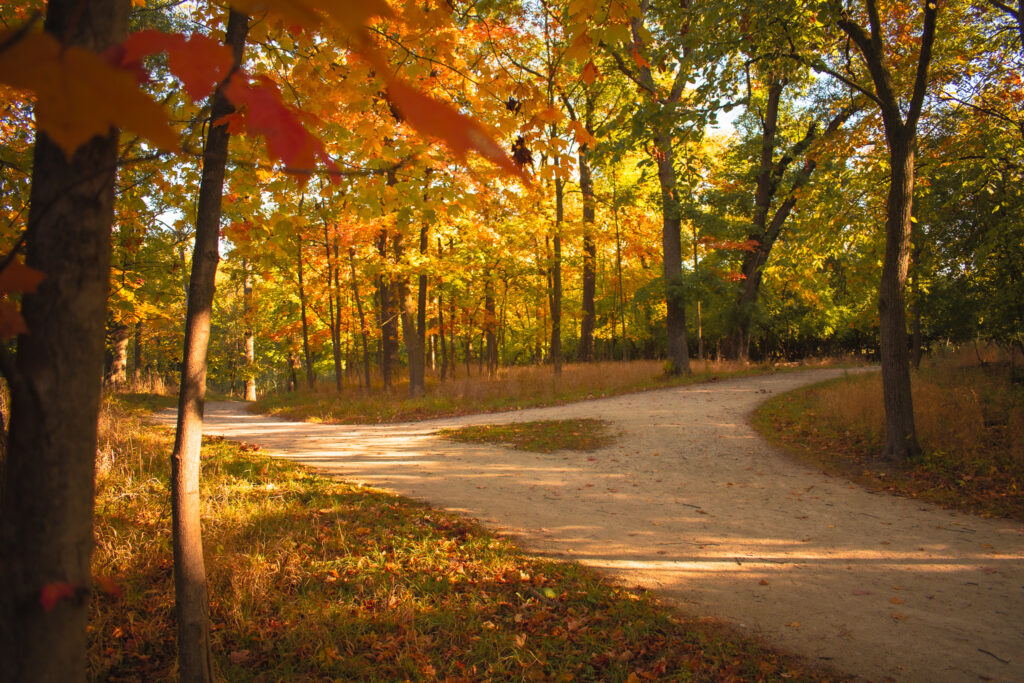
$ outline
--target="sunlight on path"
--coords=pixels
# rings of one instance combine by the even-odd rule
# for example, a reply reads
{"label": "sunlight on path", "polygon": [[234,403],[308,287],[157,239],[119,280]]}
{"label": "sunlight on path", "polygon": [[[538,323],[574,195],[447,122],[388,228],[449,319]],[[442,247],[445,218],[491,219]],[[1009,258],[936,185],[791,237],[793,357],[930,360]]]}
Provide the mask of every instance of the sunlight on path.
{"label": "sunlight on path", "polygon": [[[508,413],[459,417],[411,424],[343,426],[291,423],[245,413],[242,403],[212,403],[207,406],[207,432],[262,445],[265,451],[478,518],[488,526],[517,536],[525,549],[593,566],[623,582],[653,588],[691,614],[724,618],[778,646],[869,678],[913,681],[1024,680],[1024,529],[1020,523],[980,519],[861,489],[844,480],[818,473],[769,448],[746,423],[749,412],[770,395],[838,375],[838,370],[816,370],[726,381]],[[611,446],[593,453],[533,454],[495,446],[453,443],[432,435],[440,427],[572,417],[607,419],[621,435]],[[159,417],[173,422],[173,411]]]}

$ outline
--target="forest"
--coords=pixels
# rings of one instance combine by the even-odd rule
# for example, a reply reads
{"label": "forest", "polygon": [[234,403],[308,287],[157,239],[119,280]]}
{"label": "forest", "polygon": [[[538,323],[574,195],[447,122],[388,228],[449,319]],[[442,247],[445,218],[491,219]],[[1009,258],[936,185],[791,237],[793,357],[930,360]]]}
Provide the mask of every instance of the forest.
{"label": "forest", "polygon": [[[660,377],[687,377],[708,361],[780,365],[825,357],[881,366],[878,458],[899,464],[922,456],[910,385],[924,357],[958,349],[998,350],[1017,383],[1024,339],[1024,7],[997,0],[364,0],[231,0],[35,0],[0,4],[0,208],[0,366],[5,382],[1,544],[0,657],[20,663],[0,680],[29,680],[31,672],[84,670],[100,392],[175,393],[179,416],[170,463],[178,637],[202,646],[178,650],[180,675],[208,681],[210,632],[200,524],[200,445],[208,396],[275,402],[423,398],[460,379],[495,380],[512,369],[530,367],[556,378],[575,365],[657,361]],[[41,591],[69,615],[56,624],[50,608],[24,607]]]}

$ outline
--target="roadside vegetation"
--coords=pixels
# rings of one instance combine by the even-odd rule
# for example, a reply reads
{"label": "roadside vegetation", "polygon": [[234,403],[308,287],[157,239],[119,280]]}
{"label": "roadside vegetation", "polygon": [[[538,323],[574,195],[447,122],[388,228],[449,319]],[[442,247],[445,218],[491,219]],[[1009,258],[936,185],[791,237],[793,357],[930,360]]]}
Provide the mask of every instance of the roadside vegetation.
{"label": "roadside vegetation", "polygon": [[[775,652],[712,621],[686,619],[645,592],[610,585],[585,568],[525,556],[510,543],[471,522],[392,495],[319,476],[302,467],[262,455],[254,446],[209,438],[204,447],[203,505],[216,670],[223,680],[590,680],[613,681],[676,680],[846,680],[798,659]],[[98,589],[90,607],[89,660],[91,680],[168,680],[175,676],[172,573],[168,471],[171,432],[143,423],[146,410],[170,404],[171,398],[124,394],[106,398],[98,456],[96,547],[93,563]]]}
{"label": "roadside vegetation", "polygon": [[561,420],[547,420],[495,425],[475,425],[454,429],[447,429],[437,432],[443,437],[461,442],[474,443],[496,443],[509,446],[518,450],[547,453],[559,450],[592,451],[605,447],[614,441],[614,435],[610,431],[608,422],[596,419],[565,419]]}
{"label": "roadside vegetation", "polygon": [[812,359],[799,364],[791,363],[780,365],[769,363],[752,364],[735,361],[694,361],[692,375],[666,375],[664,362],[652,360],[566,364],[557,378],[549,366],[514,366],[499,369],[494,378],[479,375],[441,382],[428,376],[426,396],[409,398],[408,383],[396,384],[390,391],[377,386],[369,397],[354,388],[341,394],[327,387],[317,391],[301,391],[268,395],[251,406],[253,411],[301,421],[354,424],[392,422],[562,404],[574,401],[787,370],[796,367],[822,367],[856,362],[851,359]]}
{"label": "roadside vegetation", "polygon": [[800,389],[772,399],[755,413],[754,423],[766,438],[802,459],[864,485],[987,516],[1024,519],[1024,386],[1018,353],[1016,367],[999,351],[968,348],[958,353],[925,359],[913,378],[913,401],[923,452],[922,456],[899,466],[878,460],[885,440],[880,377],[878,373],[849,375],[826,383]]}

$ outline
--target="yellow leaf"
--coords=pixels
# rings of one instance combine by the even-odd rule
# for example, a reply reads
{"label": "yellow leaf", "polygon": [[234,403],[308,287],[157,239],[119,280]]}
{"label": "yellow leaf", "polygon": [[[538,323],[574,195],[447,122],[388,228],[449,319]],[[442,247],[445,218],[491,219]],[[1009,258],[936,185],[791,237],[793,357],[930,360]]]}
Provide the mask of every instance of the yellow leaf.
{"label": "yellow leaf", "polygon": [[269,11],[279,15],[287,21],[296,23],[306,27],[316,27],[323,23],[324,18],[328,17],[338,24],[345,32],[352,34],[358,33],[372,17],[389,17],[393,14],[385,0],[361,0],[357,3],[350,0],[232,0],[231,5],[241,11],[251,14],[259,14]]}
{"label": "yellow leaf", "polygon": [[578,121],[572,121],[570,127],[577,142],[581,145],[586,145],[592,147],[597,144],[597,139]]}
{"label": "yellow leaf", "polygon": [[[95,135],[105,134],[113,127],[126,128],[142,136],[158,147],[169,150],[177,148],[177,137],[169,125],[162,108],[140,91],[134,77],[130,72],[113,67],[96,54],[74,46],[63,48],[51,34],[32,31],[0,53],[0,81],[17,89],[35,92],[37,125],[69,155]],[[11,39],[11,33],[0,36],[0,43]]]}

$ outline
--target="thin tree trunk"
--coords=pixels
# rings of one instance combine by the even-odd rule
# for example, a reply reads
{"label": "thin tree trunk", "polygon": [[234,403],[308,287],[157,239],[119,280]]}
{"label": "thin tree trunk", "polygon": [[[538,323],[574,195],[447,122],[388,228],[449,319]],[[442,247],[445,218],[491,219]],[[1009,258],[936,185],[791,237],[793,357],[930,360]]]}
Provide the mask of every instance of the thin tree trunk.
{"label": "thin tree trunk", "polygon": [[549,270],[549,303],[551,319],[551,331],[550,352],[555,376],[560,376],[562,369],[561,327],[562,285],[561,229],[564,218],[564,181],[559,178],[555,178],[555,200],[556,204],[555,229],[552,237],[553,251],[552,261]]}
{"label": "thin tree trunk", "polygon": [[[336,286],[337,280],[337,272],[338,266],[336,255],[333,264],[331,257],[331,246],[327,224],[325,220],[324,225],[324,240],[325,257],[327,265],[327,290],[329,306],[330,328],[332,339],[332,353],[334,364],[337,392],[342,393],[341,331],[341,313],[340,300],[335,307],[335,297],[339,293]],[[336,287],[332,293],[332,286]]]}
{"label": "thin tree trunk", "polygon": [[448,360],[447,347],[445,335],[444,318],[444,312],[442,294],[440,288],[438,288],[437,298],[438,320],[439,330],[438,332],[441,354],[440,382],[445,382],[447,375],[447,368]]}
{"label": "thin tree trunk", "polygon": [[297,237],[297,274],[303,347],[307,388],[312,391],[315,385],[310,351],[306,301],[304,281],[303,243],[301,233]]}
{"label": "thin tree trunk", "polygon": [[487,372],[489,377],[495,377],[498,364],[498,353],[495,330],[497,320],[496,311],[496,304],[493,289],[493,282],[489,277],[485,284],[485,303],[484,324]]}
{"label": "thin tree trunk", "polygon": [[623,284],[622,265],[622,248],[620,227],[618,217],[617,190],[613,187],[613,216],[616,244],[616,265],[618,292],[617,301],[621,329],[621,333],[623,352],[622,356],[624,361],[628,361],[630,357],[625,314],[625,300]]}
{"label": "thin tree trunk", "polygon": [[[596,318],[595,302],[596,284],[596,246],[594,236],[595,210],[594,184],[590,166],[591,151],[586,144],[581,144],[578,152],[579,180],[583,203],[582,210],[583,235],[582,306],[579,358],[580,362],[591,362],[594,356],[594,330]],[[593,107],[593,102],[588,92],[586,103],[585,125],[588,132],[593,133],[591,120]]]}
{"label": "thin tree trunk", "polygon": [[[426,345],[426,335],[427,289],[428,285],[426,272],[421,272],[418,277],[416,335],[417,333],[420,357],[418,361],[420,366],[418,376],[421,393],[425,392],[425,360],[424,356]],[[422,261],[428,249],[429,239],[429,227],[425,222],[421,227],[419,249]]]}
{"label": "thin tree trunk", "polygon": [[252,322],[252,318],[254,314],[252,303],[252,295],[253,291],[251,282],[249,278],[248,263],[243,260],[243,317],[246,327],[244,334],[245,377],[244,396],[245,401],[255,401],[257,397],[255,371],[255,337]]}
{"label": "thin tree trunk", "polygon": [[[94,469],[103,362],[106,303],[110,276],[111,240],[118,133],[113,129],[103,136],[96,136],[68,157],[44,131],[37,131],[33,163],[30,212],[26,231],[27,264],[47,274],[35,293],[23,295],[22,312],[31,334],[18,336],[16,360],[0,349],[0,366],[10,385],[12,406],[8,448],[0,480],[0,682],[86,680],[86,634],[93,539]],[[95,0],[86,4],[73,0],[49,0],[44,30],[67,43],[100,53],[125,36],[129,6],[126,0]],[[68,585],[73,593],[47,610],[40,601],[46,586]]]}
{"label": "thin tree trunk", "polygon": [[140,320],[135,323],[133,334],[133,364],[133,377],[136,384],[142,381],[144,365],[143,348],[142,344],[143,326],[143,322]]}
{"label": "thin tree trunk", "polygon": [[[179,680],[188,682],[212,680],[209,638],[208,595],[202,547],[200,511],[200,455],[210,322],[218,261],[219,224],[229,139],[227,124],[213,125],[231,113],[233,108],[219,87],[213,97],[209,130],[203,154],[202,174],[197,207],[195,243],[190,281],[176,435],[172,457],[172,507],[179,674]],[[249,18],[233,10],[229,14],[225,43],[231,47],[236,65],[241,63]]]}
{"label": "thin tree trunk", "polygon": [[364,312],[359,292],[357,275],[355,267],[355,251],[354,247],[349,247],[349,262],[350,266],[353,296],[356,305],[360,328],[363,354],[364,378],[364,388],[366,393],[369,394],[371,385],[371,367],[369,349],[368,336]]}
{"label": "thin tree trunk", "polygon": [[[398,316],[395,312],[394,301],[396,295],[394,283],[390,282],[386,274],[382,271],[377,278],[377,282],[381,336],[380,347],[380,369],[385,387],[390,389],[392,385],[393,366],[397,348],[398,329]],[[378,253],[382,264],[387,264],[387,231],[382,229],[378,237]]]}

